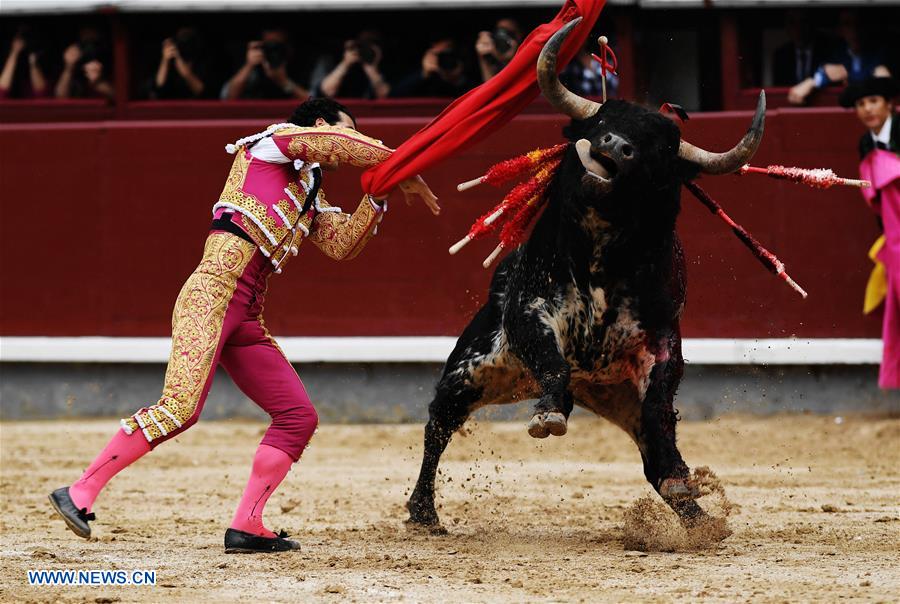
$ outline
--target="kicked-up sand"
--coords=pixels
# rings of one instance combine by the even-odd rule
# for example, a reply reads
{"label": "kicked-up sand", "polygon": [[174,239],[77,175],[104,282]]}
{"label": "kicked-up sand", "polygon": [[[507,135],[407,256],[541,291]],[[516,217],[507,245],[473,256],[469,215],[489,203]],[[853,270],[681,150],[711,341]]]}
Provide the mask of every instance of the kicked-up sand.
{"label": "kicked-up sand", "polygon": [[[679,424],[679,447],[705,488],[700,503],[714,515],[701,532],[685,531],[644,480],[637,448],[619,429],[603,421],[582,416],[573,417],[567,436],[534,441],[520,423],[469,422],[450,444],[438,478],[438,510],[448,534],[441,536],[407,528],[404,504],[415,482],[421,458],[423,428],[419,425],[322,425],[307,451],[269,502],[265,519],[270,529],[286,529],[304,549],[276,555],[225,555],[222,538],[248,475],[251,458],[266,426],[246,421],[204,422],[156,450],[114,479],[97,501],[92,541],[77,538],[52,511],[46,495],[75,479],[117,428],[117,420],[9,422],[0,425],[2,496],[0,515],[0,601],[82,602],[417,602],[850,601],[895,602],[900,600],[900,420],[786,415],[774,417],[732,417]],[[156,586],[65,587],[28,585],[28,569],[156,570]]]}

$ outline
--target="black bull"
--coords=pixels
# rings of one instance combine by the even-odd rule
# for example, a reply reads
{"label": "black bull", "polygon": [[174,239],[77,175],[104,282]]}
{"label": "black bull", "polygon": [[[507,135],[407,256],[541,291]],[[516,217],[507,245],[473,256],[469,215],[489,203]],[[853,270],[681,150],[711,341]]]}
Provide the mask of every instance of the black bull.
{"label": "black bull", "polygon": [[582,99],[561,87],[555,75],[555,57],[561,43],[574,24],[558,32],[543,51],[538,69],[543,94],[560,110],[574,118],[564,134],[572,142],[549,189],[548,202],[529,239],[500,263],[493,276],[488,300],[465,329],[447,361],[429,409],[421,471],[408,505],[410,522],[437,527],[440,523],[434,504],[434,483],[439,460],[451,437],[478,407],[537,398],[528,433],[537,438],[564,434],[574,404],[591,411],[624,429],[639,447],[646,479],[685,522],[705,514],[694,500],[697,493],[676,443],[677,414],[672,402],[684,371],[679,323],[685,300],[685,262],[675,228],[682,182],[702,172],[718,174],[734,171],[751,157],[761,139],[765,100],[762,95],[752,127],[739,145],[727,153],[713,154],[681,141],[678,127],[668,118],[628,102],[611,100],[601,105]]}

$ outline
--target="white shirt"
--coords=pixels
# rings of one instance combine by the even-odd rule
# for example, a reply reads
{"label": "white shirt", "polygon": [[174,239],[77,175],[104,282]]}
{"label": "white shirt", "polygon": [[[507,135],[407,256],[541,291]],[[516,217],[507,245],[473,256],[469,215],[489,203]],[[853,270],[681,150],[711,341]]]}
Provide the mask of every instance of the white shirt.
{"label": "white shirt", "polygon": [[890,148],[890,138],[892,122],[892,116],[889,115],[878,134],[873,131],[869,131],[875,143],[882,142],[886,147]]}

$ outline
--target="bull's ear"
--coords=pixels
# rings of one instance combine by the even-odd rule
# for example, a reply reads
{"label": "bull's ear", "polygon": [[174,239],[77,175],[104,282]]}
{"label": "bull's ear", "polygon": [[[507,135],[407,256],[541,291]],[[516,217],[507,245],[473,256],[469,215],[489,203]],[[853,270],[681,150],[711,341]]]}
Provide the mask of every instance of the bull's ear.
{"label": "bull's ear", "polygon": [[[576,141],[583,138],[589,138],[592,131],[600,124],[604,122],[604,115],[608,115],[607,109],[607,104],[604,104],[600,111],[595,115],[583,120],[575,119],[571,119],[568,125],[563,128],[563,135],[571,141]],[[612,104],[614,99],[607,102]]]}
{"label": "bull's ear", "polygon": [[589,130],[585,121],[575,120],[573,119],[563,128],[562,133],[565,138],[571,141],[575,141],[582,138],[586,138]]}

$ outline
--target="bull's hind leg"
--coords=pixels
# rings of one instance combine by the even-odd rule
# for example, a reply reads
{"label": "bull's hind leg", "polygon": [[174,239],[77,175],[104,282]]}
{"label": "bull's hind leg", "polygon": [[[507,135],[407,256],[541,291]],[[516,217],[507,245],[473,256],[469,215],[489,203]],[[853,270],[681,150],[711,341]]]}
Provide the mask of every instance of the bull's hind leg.
{"label": "bull's hind leg", "polygon": [[683,372],[683,361],[679,355],[655,366],[651,373],[647,391],[641,406],[640,423],[636,438],[642,457],[646,478],[669,506],[686,522],[704,515],[702,508],[694,500],[699,494],[695,486],[689,482],[690,471],[676,445],[676,426],[677,418],[673,404],[674,396]]}

